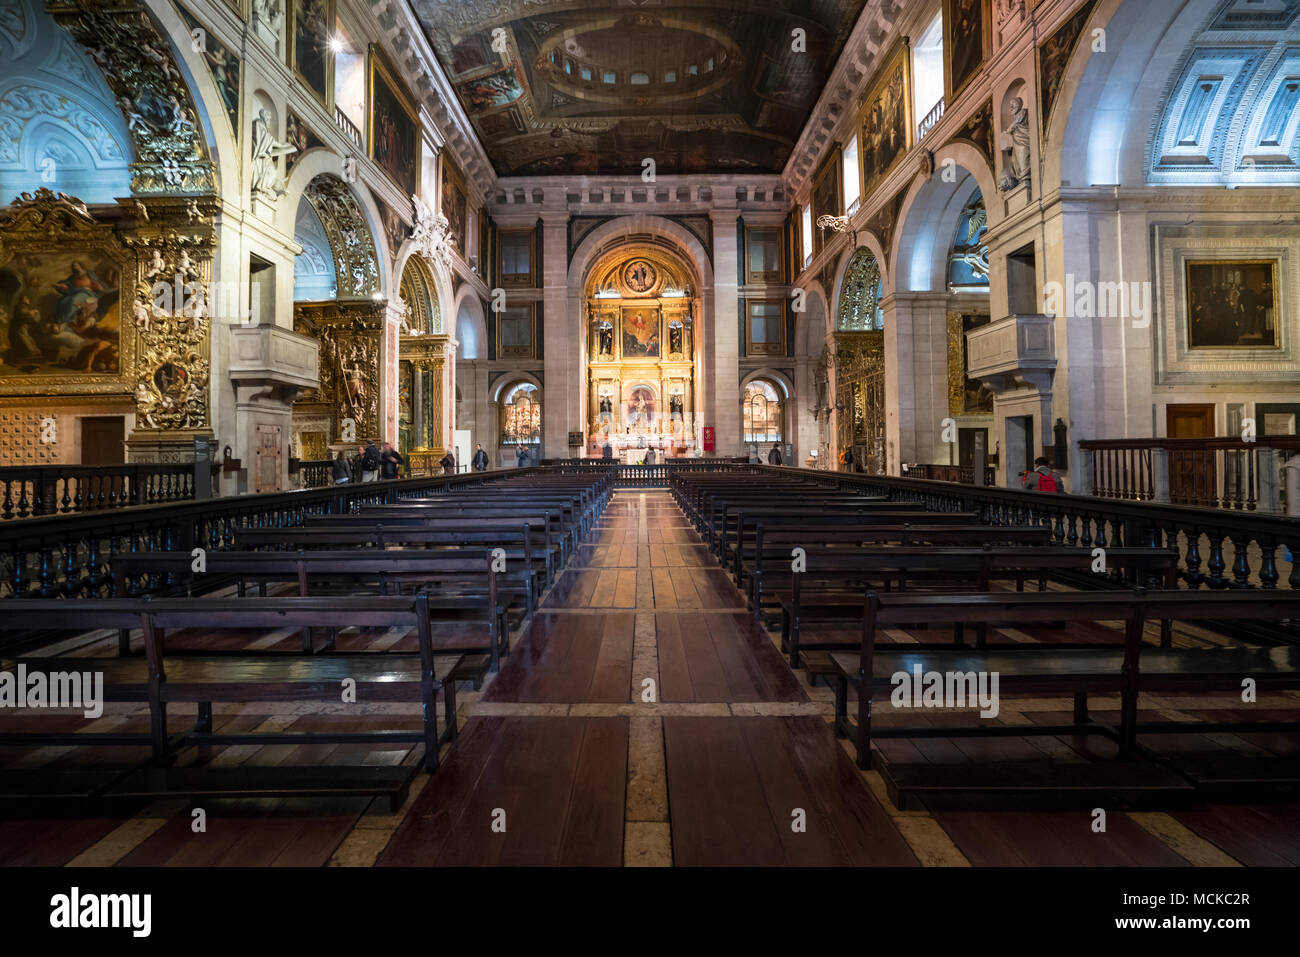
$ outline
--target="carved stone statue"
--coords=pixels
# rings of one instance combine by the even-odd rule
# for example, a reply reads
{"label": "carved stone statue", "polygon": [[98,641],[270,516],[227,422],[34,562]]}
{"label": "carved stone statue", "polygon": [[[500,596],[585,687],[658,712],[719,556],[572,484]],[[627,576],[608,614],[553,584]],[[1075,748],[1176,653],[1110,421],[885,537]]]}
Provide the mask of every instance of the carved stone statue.
{"label": "carved stone statue", "polygon": [[1004,134],[1003,154],[1004,158],[1004,173],[999,185],[1003,193],[1010,190],[1029,179],[1030,149],[1030,137],[1029,114],[1021,99],[1017,97],[1011,100],[1012,119]]}
{"label": "carved stone statue", "polygon": [[252,182],[251,187],[253,195],[267,201],[273,201],[286,192],[284,182],[279,174],[276,163],[278,157],[296,152],[298,148],[294,144],[277,141],[270,112],[262,108],[252,123]]}

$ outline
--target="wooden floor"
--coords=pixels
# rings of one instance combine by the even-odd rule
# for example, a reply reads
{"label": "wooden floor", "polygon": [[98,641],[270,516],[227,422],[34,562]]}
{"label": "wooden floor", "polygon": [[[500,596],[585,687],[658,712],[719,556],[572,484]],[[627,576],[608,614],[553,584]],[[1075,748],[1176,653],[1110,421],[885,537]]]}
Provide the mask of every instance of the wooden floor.
{"label": "wooden floor", "polygon": [[[743,612],[743,600],[665,492],[619,492],[482,693],[461,693],[461,738],[447,748],[437,775],[418,775],[406,805],[392,814],[385,803],[360,800],[207,802],[205,831],[194,831],[194,805],[178,800],[134,809],[130,815],[79,820],[0,820],[0,864],[608,865],[1037,865],[1300,864],[1300,805],[1268,804],[1135,813],[1112,811],[1101,833],[1087,811],[899,811],[890,803],[878,773],[860,773],[829,727],[830,691],[791,671],[769,635]],[[1045,738],[960,739],[882,740],[890,760],[978,761],[1024,753],[1075,762],[1108,757],[1104,741]],[[360,754],[349,746],[242,746],[209,748],[191,759],[225,764],[315,761],[419,762],[419,753],[402,746]],[[262,705],[217,708],[217,722],[234,730],[366,726],[355,710]],[[139,761],[136,749],[0,748],[0,765],[34,767]],[[1065,701],[1004,701],[1000,722],[1055,722],[1069,707]],[[374,704],[371,713],[406,714],[418,728],[418,707]],[[144,729],[148,719],[122,705],[121,730]],[[392,633],[355,639],[391,647],[404,638]],[[1142,703],[1157,712],[1191,705],[1170,700]],[[1231,704],[1196,703],[1220,718]],[[1244,747],[1284,748],[1262,738]]]}

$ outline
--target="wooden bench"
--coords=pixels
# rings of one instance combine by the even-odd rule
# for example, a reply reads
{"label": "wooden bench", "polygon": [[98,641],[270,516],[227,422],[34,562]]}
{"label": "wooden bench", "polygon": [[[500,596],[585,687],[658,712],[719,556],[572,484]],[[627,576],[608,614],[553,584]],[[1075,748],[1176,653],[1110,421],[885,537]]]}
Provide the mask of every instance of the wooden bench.
{"label": "wooden bench", "polygon": [[[862,550],[854,554],[816,557],[805,572],[788,574],[786,585],[770,589],[781,608],[782,648],[788,652],[792,668],[799,666],[801,648],[808,645],[824,649],[855,647],[859,639],[843,632],[846,626],[860,626],[863,612],[862,595],[866,587],[903,591],[921,579],[929,589],[988,591],[993,580],[1015,580],[1017,593],[1023,591],[1024,578],[1067,569],[1088,575],[1093,559],[1089,550],[1062,546],[959,548],[901,546]],[[1129,571],[1144,580],[1153,579],[1169,589],[1176,586],[1179,554],[1172,549],[1116,548],[1107,550],[1108,569]],[[1171,622],[1161,621],[1162,647],[1170,644]],[[1099,586],[1126,587],[1098,573],[1095,581]],[[987,628],[976,627],[976,647],[985,647]],[[822,625],[827,631],[806,634],[808,624]],[[960,622],[954,630],[957,643],[963,637]]]}
{"label": "wooden bench", "polygon": [[[163,578],[169,585],[193,584],[199,575],[235,576],[241,598],[252,583],[264,596],[269,582],[294,582],[301,597],[318,593],[332,582],[349,590],[386,595],[407,585],[425,594],[426,607],[440,625],[433,642],[440,653],[489,652],[495,671],[501,654],[509,654],[509,629],[506,614],[514,595],[530,590],[529,569],[500,573],[493,571],[491,554],[473,548],[459,553],[370,549],[361,551],[261,552],[212,551],[205,556],[206,570],[194,573],[189,552],[159,552],[118,555],[113,559],[113,573],[119,595],[132,596],[138,576],[149,575],[152,582]],[[303,652],[314,652],[312,633],[303,632]],[[332,638],[323,650],[333,649]],[[129,650],[119,641],[123,653]]]}
{"label": "wooden bench", "polygon": [[[195,745],[358,744],[422,743],[425,747],[423,766],[430,772],[438,767],[440,745],[456,738],[455,675],[474,676],[473,668],[463,669],[461,655],[440,655],[434,650],[427,595],[410,598],[384,597],[319,598],[9,601],[0,631],[39,629],[74,633],[101,627],[136,628],[144,634],[145,658],[33,656],[0,661],[0,668],[12,671],[22,664],[28,671],[102,673],[105,701],[148,701],[150,733],[0,733],[0,742],[68,746],[148,743],[153,754],[148,767],[109,782],[90,779],[104,797],[227,797],[383,795],[398,806],[404,800],[412,767],[310,767],[249,769],[244,767],[168,767],[180,750]],[[213,730],[213,702],[341,700],[344,680],[355,681],[357,701],[419,701],[423,708],[422,730],[340,731],[229,732]],[[167,649],[166,632],[214,625],[221,628],[262,630],[412,627],[417,635],[418,652],[308,655],[249,651],[225,657],[176,656]],[[174,702],[196,703],[198,716],[193,728],[175,735],[168,727],[168,705]],[[16,788],[39,786],[39,776],[17,777],[0,784],[0,792],[13,798]],[[437,699],[440,691],[444,700],[443,731],[438,730]],[[44,784],[68,789],[69,782],[47,779]]]}
{"label": "wooden bench", "polygon": [[[1146,620],[1161,619],[1203,623],[1233,620],[1276,620],[1300,617],[1300,594],[1281,592],[1206,593],[1170,590],[1155,592],[909,594],[868,592],[864,597],[861,647],[857,653],[831,653],[837,670],[835,733],[854,739],[859,768],[871,767],[871,737],[952,737],[970,735],[1040,735],[1107,734],[1117,742],[1121,758],[1133,757],[1140,730],[1194,732],[1204,727],[1194,723],[1143,728],[1136,719],[1139,692],[1240,691],[1243,678],[1253,678],[1260,688],[1300,688],[1300,647],[1175,648],[1144,646],[1142,639]],[[1075,696],[1074,722],[1067,725],[988,725],[981,727],[872,727],[872,698],[888,695],[897,674],[912,675],[918,667],[922,673],[999,675],[999,693]],[[906,645],[880,646],[876,639],[881,630],[917,621],[991,626],[1110,621],[1125,622],[1122,644],[1079,649],[1025,644],[982,649],[959,648],[937,649]],[[1087,694],[1120,693],[1122,702],[1119,728],[1111,729],[1088,718]],[[847,690],[851,685],[859,692],[856,726],[848,720]],[[1237,728],[1250,731],[1250,722],[1235,724]]]}

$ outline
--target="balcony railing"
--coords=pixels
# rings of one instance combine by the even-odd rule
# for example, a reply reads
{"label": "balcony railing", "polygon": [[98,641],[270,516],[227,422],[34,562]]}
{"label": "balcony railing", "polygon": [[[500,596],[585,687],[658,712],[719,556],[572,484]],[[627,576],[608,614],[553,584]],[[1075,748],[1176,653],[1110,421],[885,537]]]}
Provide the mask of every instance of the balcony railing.
{"label": "balcony railing", "polygon": [[361,131],[341,109],[336,106],[334,111],[336,123],[342,131],[346,134],[359,149],[364,149],[364,139]]}
{"label": "balcony railing", "polygon": [[1300,437],[1286,436],[1243,441],[1240,437],[1217,437],[1184,439],[1154,438],[1080,441],[1085,482],[1090,475],[1090,493],[1098,497],[1246,511],[1283,512],[1300,507],[1300,502],[1287,503],[1286,483],[1282,477],[1282,468],[1300,453]]}
{"label": "balcony railing", "polygon": [[[975,485],[975,466],[932,464],[903,464],[901,467],[904,477],[956,483],[970,485]],[[996,481],[996,468],[992,466],[985,466],[984,486],[993,486]]]}
{"label": "balcony railing", "polygon": [[917,132],[917,140],[923,138],[929,130],[933,128],[943,116],[945,108],[945,100],[941,97],[935,105],[923,119],[918,123]]}

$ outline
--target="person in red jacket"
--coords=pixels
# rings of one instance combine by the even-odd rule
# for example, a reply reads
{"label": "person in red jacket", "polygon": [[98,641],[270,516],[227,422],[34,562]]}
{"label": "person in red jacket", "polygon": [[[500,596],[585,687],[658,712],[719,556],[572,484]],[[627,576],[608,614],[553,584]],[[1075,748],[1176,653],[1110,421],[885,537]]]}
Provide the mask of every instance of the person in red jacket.
{"label": "person in red jacket", "polygon": [[1048,492],[1063,493],[1064,491],[1060,477],[1051,469],[1049,461],[1046,457],[1039,456],[1035,461],[1035,469],[1021,473],[1022,486],[1025,490]]}

